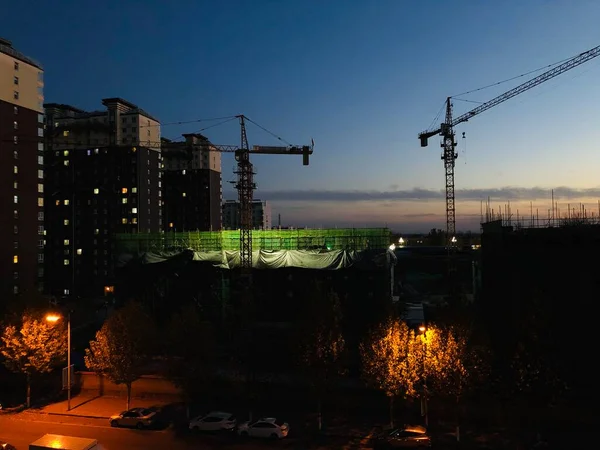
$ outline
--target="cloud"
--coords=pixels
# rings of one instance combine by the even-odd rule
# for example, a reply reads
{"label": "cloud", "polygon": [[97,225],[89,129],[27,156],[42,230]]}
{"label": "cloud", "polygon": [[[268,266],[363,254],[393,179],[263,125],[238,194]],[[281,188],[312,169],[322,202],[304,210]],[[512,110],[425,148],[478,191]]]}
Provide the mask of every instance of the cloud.
{"label": "cloud", "polygon": [[[302,201],[307,202],[350,202],[373,201],[439,201],[445,199],[445,190],[435,190],[414,188],[409,190],[391,190],[381,191],[369,190],[365,191],[357,190],[300,190],[260,191],[260,198],[264,200],[294,202]],[[526,188],[522,187],[499,187],[501,188],[478,189],[456,189],[456,201],[485,201],[489,198],[493,200],[506,201],[519,201],[550,200],[552,195],[552,189],[537,187]],[[558,187],[553,189],[555,199],[563,199],[600,198],[600,188],[587,188],[581,189],[566,187]]]}

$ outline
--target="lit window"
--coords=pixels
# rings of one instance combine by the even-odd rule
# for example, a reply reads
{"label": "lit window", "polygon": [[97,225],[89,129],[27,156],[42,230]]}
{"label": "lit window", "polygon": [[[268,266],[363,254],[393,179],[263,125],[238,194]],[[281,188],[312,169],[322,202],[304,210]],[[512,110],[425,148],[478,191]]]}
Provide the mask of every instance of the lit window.
{"label": "lit window", "polygon": [[69,166],[69,160],[65,160],[64,162],[64,166]]}
{"label": "lit window", "polygon": [[137,214],[137,208],[132,208],[131,212],[133,213],[131,214]]}
{"label": "lit window", "polygon": [[38,158],[38,163],[39,165],[43,165],[44,163],[44,159],[42,155],[39,155]]}
{"label": "lit window", "polygon": [[15,165],[13,168],[13,172],[14,174],[18,174],[18,166]]}
{"label": "lit window", "polygon": [[67,150],[66,149],[63,153],[63,154],[65,157],[69,156],[69,151]]}
{"label": "lit window", "polygon": [[64,200],[64,205],[67,206],[69,205],[70,201],[67,199]]}
{"label": "lit window", "polygon": [[39,221],[43,221],[44,219],[44,212],[38,212],[38,219]]}
{"label": "lit window", "polygon": [[64,239],[64,244],[65,246],[70,244],[68,243],[71,242],[67,239]]}
{"label": "lit window", "polygon": [[131,223],[133,224],[137,224],[137,217],[136,219],[135,217],[131,219]]}
{"label": "lit window", "polygon": [[38,183],[38,191],[39,193],[43,193],[44,191],[44,185],[40,183]]}
{"label": "lit window", "polygon": [[87,155],[90,156],[91,154],[91,150],[87,150]]}
{"label": "lit window", "polygon": [[44,177],[44,171],[42,170],[38,170],[38,177],[39,179],[43,179]]}
{"label": "lit window", "polygon": [[125,186],[123,189],[122,187],[122,193],[125,194],[129,191],[128,190]]}
{"label": "lit window", "polygon": [[38,199],[38,205],[39,207],[43,207],[44,205],[44,199],[40,197]]}
{"label": "lit window", "polygon": [[128,200],[127,198],[123,198],[122,201],[123,204],[126,204]]}
{"label": "lit window", "polygon": [[63,222],[65,226],[69,225],[69,219],[64,219]]}
{"label": "lit window", "polygon": [[14,113],[15,115],[18,114],[19,111],[17,106],[14,106]]}
{"label": "lit window", "polygon": [[42,128],[38,128],[38,137],[43,137],[44,135],[44,129]]}
{"label": "lit window", "polygon": [[18,128],[18,122],[16,121],[14,121],[14,129],[17,130]]}
{"label": "lit window", "polygon": [[76,250],[77,254],[78,255],[82,255],[82,249],[80,248]]}
{"label": "lit window", "polygon": [[174,224],[171,222],[170,224],[169,222],[169,227],[172,228],[173,228]]}
{"label": "lit window", "polygon": [[18,196],[16,195],[14,195],[13,200],[13,201],[16,205],[18,202]]}
{"label": "lit window", "polygon": [[18,182],[16,181],[13,182],[13,187],[14,189],[18,189]]}
{"label": "lit window", "polygon": [[122,224],[126,224],[128,223],[128,219],[126,218],[122,218]]}
{"label": "lit window", "polygon": [[94,153],[97,154],[99,153],[99,149],[97,147],[95,150],[94,148]]}
{"label": "lit window", "polygon": [[14,285],[13,288],[13,292],[15,295],[19,293],[19,287],[16,285]]}
{"label": "lit window", "polygon": [[95,195],[99,194],[99,190],[98,188],[94,188],[93,192],[95,193],[93,194],[97,194]]}
{"label": "lit window", "polygon": [[184,175],[186,174],[186,170],[184,168],[182,171],[183,176]]}
{"label": "lit window", "polygon": [[17,264],[19,259],[18,256],[19,255],[14,255],[13,258],[13,263],[16,264]]}
{"label": "lit window", "polygon": [[68,137],[69,135],[69,130],[64,130],[63,133],[63,137]]}
{"label": "lit window", "polygon": [[186,197],[186,193],[184,191],[182,194],[182,197]]}
{"label": "lit window", "polygon": [[100,231],[100,230],[96,228],[94,232],[95,235],[98,235]]}
{"label": "lit window", "polygon": [[131,190],[132,193],[137,193],[137,187],[132,187]]}
{"label": "lit window", "polygon": [[67,259],[64,259],[63,264],[65,265],[69,265],[70,263],[71,262]]}
{"label": "lit window", "polygon": [[60,200],[56,200],[55,203],[56,206],[58,206],[62,203],[61,202]]}

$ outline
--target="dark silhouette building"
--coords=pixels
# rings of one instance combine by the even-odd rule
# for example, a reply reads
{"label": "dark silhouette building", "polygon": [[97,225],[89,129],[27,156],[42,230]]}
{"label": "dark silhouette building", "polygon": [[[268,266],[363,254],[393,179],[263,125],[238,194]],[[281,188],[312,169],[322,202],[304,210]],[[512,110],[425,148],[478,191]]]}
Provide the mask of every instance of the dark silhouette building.
{"label": "dark silhouette building", "polygon": [[47,227],[45,259],[46,293],[58,298],[97,297],[114,291],[114,233],[153,233],[161,230],[161,163],[159,122],[145,111],[122,99],[103,99],[106,110],[89,112],[63,104],[46,104],[47,127],[46,134],[46,185],[45,196]]}
{"label": "dark silhouette building", "polygon": [[43,127],[43,70],[40,64],[17,51],[8,40],[0,39],[0,211],[0,228],[2,235],[0,242],[0,303],[8,304],[20,297],[28,302],[43,287],[41,283],[43,275],[44,216]]}
{"label": "dark silhouette building", "polygon": [[184,134],[185,142],[176,142],[162,138],[164,204],[163,205],[163,227],[165,231],[219,231],[222,227],[221,203],[222,199],[221,153],[211,145],[207,138],[200,134]]}

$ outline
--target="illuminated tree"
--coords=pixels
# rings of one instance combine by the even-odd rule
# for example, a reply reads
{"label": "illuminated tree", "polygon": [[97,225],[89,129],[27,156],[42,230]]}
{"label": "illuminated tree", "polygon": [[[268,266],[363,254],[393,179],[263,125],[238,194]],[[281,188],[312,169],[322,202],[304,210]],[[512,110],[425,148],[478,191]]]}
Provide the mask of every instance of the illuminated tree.
{"label": "illuminated tree", "polygon": [[105,375],[117,385],[124,384],[127,390],[127,410],[130,406],[131,394],[131,387],[133,382],[140,378],[148,359],[147,353],[150,347],[153,329],[152,322],[139,303],[131,302],[112,314],[97,333],[95,340],[90,341],[90,348],[86,350],[85,363],[88,368],[100,375]]}
{"label": "illuminated tree", "polygon": [[50,324],[40,314],[26,313],[18,325],[9,325],[3,330],[1,338],[0,353],[4,358],[3,362],[8,369],[16,373],[22,373],[26,375],[27,385],[27,407],[31,406],[31,378],[34,374],[50,372],[58,366],[66,355],[67,345],[67,339],[65,327],[62,323]]}
{"label": "illuminated tree", "polygon": [[390,405],[390,423],[393,428],[394,398],[399,395],[406,397],[417,397],[419,384],[422,378],[422,347],[416,338],[415,333],[403,322],[394,318],[389,318],[376,327],[361,345],[360,350],[363,366],[364,376],[371,385],[384,392],[389,399]]}
{"label": "illuminated tree", "polygon": [[343,358],[345,347],[345,342],[342,332],[342,315],[339,297],[333,292],[327,292],[319,285],[314,285],[306,299],[306,313],[299,327],[300,335],[300,365],[308,377],[317,397],[318,429],[322,429],[322,400],[334,380],[344,373]]}

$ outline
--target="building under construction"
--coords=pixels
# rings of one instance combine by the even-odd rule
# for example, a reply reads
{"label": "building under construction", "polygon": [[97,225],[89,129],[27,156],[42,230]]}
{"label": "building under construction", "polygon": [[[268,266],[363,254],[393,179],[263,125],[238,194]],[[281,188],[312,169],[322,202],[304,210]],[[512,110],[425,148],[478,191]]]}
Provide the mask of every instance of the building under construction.
{"label": "building under construction", "polygon": [[590,346],[596,341],[596,317],[592,312],[600,287],[598,255],[600,251],[600,223],[596,217],[571,211],[567,214],[550,213],[547,220],[516,220],[508,215],[482,224],[482,291],[481,306],[496,356],[502,359],[501,364],[507,364],[518,358],[527,360],[532,367],[543,367],[542,374],[554,374],[551,379],[546,380],[548,387],[559,389],[554,383],[560,378],[572,387],[590,382],[589,358],[583,357],[597,351]]}

